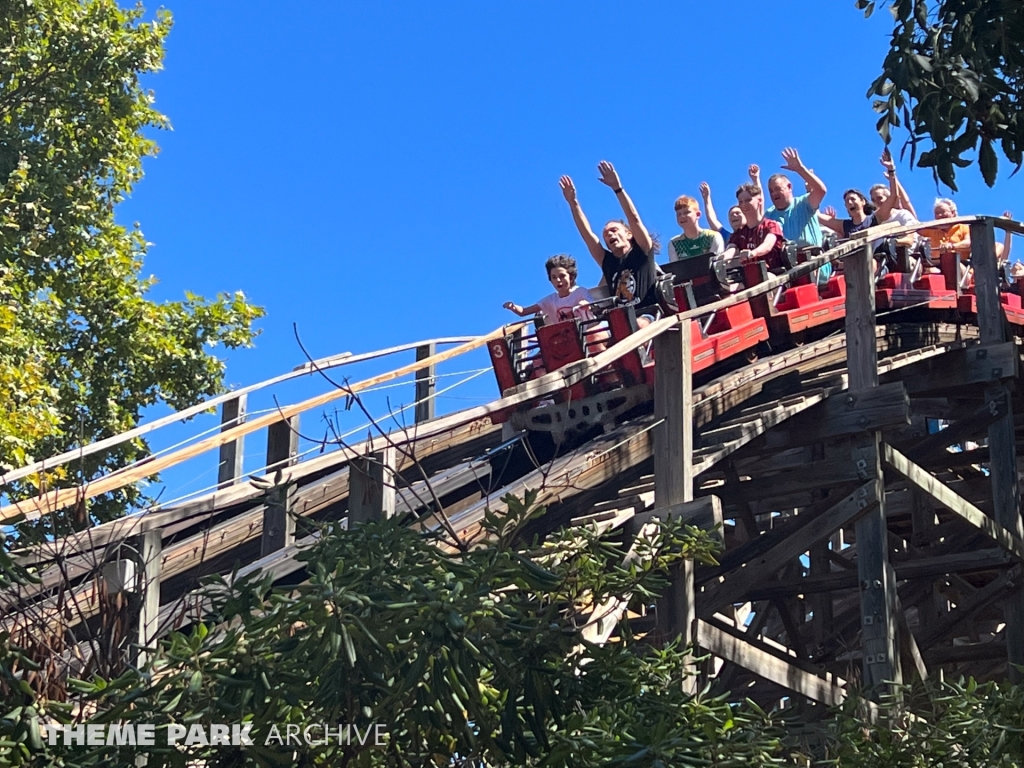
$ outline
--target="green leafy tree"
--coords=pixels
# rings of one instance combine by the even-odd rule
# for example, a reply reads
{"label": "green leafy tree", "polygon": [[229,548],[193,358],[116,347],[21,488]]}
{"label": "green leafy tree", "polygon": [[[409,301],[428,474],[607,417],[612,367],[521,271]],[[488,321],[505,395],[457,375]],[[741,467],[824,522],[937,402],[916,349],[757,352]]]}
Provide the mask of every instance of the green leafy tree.
{"label": "green leafy tree", "polygon": [[[634,595],[634,607],[648,601],[665,585],[670,566],[684,556],[708,559],[714,545],[707,534],[676,522],[638,543],[643,557],[626,568],[622,543],[582,528],[566,530],[541,543],[521,540],[524,525],[534,514],[529,493],[525,504],[509,497],[510,514],[485,520],[488,543],[452,552],[435,539],[390,520],[347,531],[331,525],[304,555],[310,580],[300,586],[271,589],[263,578],[209,584],[211,611],[191,635],[172,635],[144,675],[131,671],[121,678],[77,684],[92,722],[252,722],[253,747],[149,748],[148,765],[183,765],[191,759],[207,765],[444,766],[580,766],[775,765],[783,762],[781,734],[771,717],[751,706],[733,707],[726,700],[684,693],[688,656],[681,648],[647,645],[630,636],[601,647],[583,642],[580,628],[588,608],[612,596]],[[30,745],[27,736],[41,703],[23,692],[16,715],[0,716],[18,745],[0,749],[0,761],[77,766],[133,763],[134,748]],[[304,728],[311,723],[352,723],[361,731],[380,723],[387,733],[386,744],[283,745],[273,739],[272,724],[284,735],[288,724]],[[68,710],[51,706],[43,714],[68,719]]]}
{"label": "green leafy tree", "polygon": [[[872,85],[868,95],[878,97],[873,106],[881,115],[877,127],[887,144],[893,128],[907,128],[912,164],[931,169],[935,178],[955,190],[956,169],[969,167],[975,152],[984,181],[991,187],[997,178],[999,152],[1019,170],[1024,151],[1024,6],[1015,0],[895,0],[878,3],[891,9],[896,24],[881,74]],[[857,0],[857,6],[870,16],[877,3],[867,0]],[[920,150],[923,141],[930,141],[931,146]]]}
{"label": "green leafy tree", "polygon": [[[114,221],[115,209],[142,176],[142,160],[157,151],[146,130],[168,127],[139,78],[160,68],[171,16],[161,10],[153,21],[145,21],[142,9],[124,10],[113,0],[4,0],[0,5],[0,468],[17,466],[132,428],[145,408],[161,401],[179,409],[220,390],[224,363],[212,354],[213,346],[240,347],[252,342],[252,323],[263,314],[239,293],[208,300],[189,294],[182,301],[158,303],[146,297],[155,280],[142,274],[146,243],[139,228],[127,229]],[[137,441],[76,463],[73,471],[44,478],[49,486],[73,484],[145,456],[145,442]],[[123,512],[139,495],[131,488],[96,500],[88,511],[95,519],[107,519]],[[13,497],[34,492],[37,479],[3,491]]]}

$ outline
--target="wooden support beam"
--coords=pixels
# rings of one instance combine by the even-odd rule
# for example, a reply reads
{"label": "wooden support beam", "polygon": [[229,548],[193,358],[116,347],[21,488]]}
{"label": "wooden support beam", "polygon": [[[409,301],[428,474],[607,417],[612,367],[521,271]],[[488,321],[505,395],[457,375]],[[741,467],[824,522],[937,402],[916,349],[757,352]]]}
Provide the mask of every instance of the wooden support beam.
{"label": "wooden support beam", "polygon": [[[234,440],[220,446],[219,453],[218,476],[218,489],[226,488],[236,483],[243,476],[244,448],[244,436],[241,435]],[[247,402],[247,394],[241,394],[236,397],[226,401],[221,406],[221,432],[226,431],[245,421]]]}
{"label": "wooden support beam", "polygon": [[763,555],[725,574],[724,581],[707,584],[702,595],[700,615],[708,615],[728,604],[736,602],[743,598],[754,588],[774,579],[776,573],[790,561],[807,551],[816,543],[828,537],[843,527],[856,521],[878,506],[878,495],[877,488],[879,481],[875,479],[866,483],[827,510],[799,528],[791,535],[774,543]]}
{"label": "wooden support beam", "polygon": [[921,646],[928,648],[947,636],[988,606],[1005,596],[1019,594],[1021,585],[1021,566],[1018,564],[993,580],[966,599],[952,611],[940,619],[926,632],[921,634]]}
{"label": "wooden support beam", "polygon": [[[1008,406],[1008,413],[989,427],[988,439],[991,458],[989,464],[995,522],[1019,543],[1024,540],[1024,525],[1021,517],[1016,458],[1016,442],[1013,424],[1012,406]],[[1000,301],[998,271],[993,224],[991,218],[971,224],[972,265],[974,269],[979,331],[983,344],[996,344],[1005,342],[1008,337],[1007,324]],[[1017,682],[1024,680],[1020,667],[1024,664],[1024,591],[1019,590],[1005,600],[1004,609],[1010,680]],[[986,388],[986,400],[1009,395],[1005,384],[997,383]]]}
{"label": "wooden support beam", "polygon": [[[895,577],[888,559],[884,490],[879,451],[880,435],[877,431],[867,437],[853,440],[851,459],[874,482],[869,482],[874,504],[856,523],[858,577],[861,588],[861,613],[864,686],[877,696],[885,683],[900,681],[896,615],[896,590]],[[851,392],[876,388],[879,382],[875,312],[874,263],[871,243],[846,259],[844,270],[847,282],[846,321],[848,375]]]}
{"label": "wooden support beam", "polygon": [[983,344],[972,343],[962,349],[952,350],[938,359],[928,359],[891,373],[886,378],[900,381],[912,395],[941,390],[948,390],[974,384],[991,382],[1018,376],[1019,349],[1013,340]]}
{"label": "wooden support beam", "polygon": [[136,540],[142,575],[139,613],[137,623],[135,662],[136,666],[141,668],[147,661],[158,636],[160,609],[162,546],[162,535],[158,529],[139,535]]}
{"label": "wooden support beam", "polygon": [[390,446],[354,460],[350,465],[350,486],[348,516],[348,524],[350,528],[356,525],[393,516],[396,508],[395,472],[396,450],[394,446]]}
{"label": "wooden support beam", "polygon": [[1024,541],[1016,535],[989,517],[980,509],[950,489],[935,477],[890,446],[884,446],[884,453],[886,462],[921,490],[933,498],[964,521],[983,532],[1019,560],[1024,562]]}
{"label": "wooden support beam", "polygon": [[713,532],[720,542],[724,543],[722,531],[723,517],[721,500],[715,495],[701,497],[692,501],[672,505],[665,509],[652,508],[641,512],[635,513],[628,523],[629,528],[634,536],[638,533],[643,526],[656,519],[665,520],[672,518],[682,519],[689,525]]}
{"label": "wooden support beam", "polygon": [[[415,411],[415,423],[419,424],[433,419],[435,415],[435,403],[434,394],[436,386],[436,368],[433,364],[427,367],[417,370],[415,376],[415,398],[416,402]],[[417,362],[433,357],[436,353],[436,347],[434,343],[429,343],[416,348],[416,358]]]}
{"label": "wooden support beam", "polygon": [[[655,479],[655,508],[663,513],[678,505],[693,501],[693,472],[692,369],[689,320],[684,320],[654,339],[654,355],[657,361],[654,388],[655,426],[653,430],[653,444]],[[692,626],[695,618],[693,568],[693,560],[685,560],[678,565],[663,599],[670,637],[676,635],[685,646],[693,641]]]}
{"label": "wooden support beam", "polygon": [[[263,516],[263,528],[261,538],[261,555],[266,556],[293,543],[295,534],[295,520],[292,512],[296,488],[293,483],[283,482],[278,481],[267,493]],[[297,414],[289,418],[276,422],[268,427],[267,455],[266,456],[267,474],[276,473],[295,463],[298,451],[299,417]]]}
{"label": "wooden support beam", "polygon": [[[897,581],[928,579],[950,574],[969,574],[1002,570],[1011,565],[1011,555],[1000,548],[976,549],[931,557],[895,562],[893,566]],[[798,595],[813,595],[829,592],[854,589],[858,587],[856,570],[844,570],[821,575],[815,575],[765,584],[749,591],[746,596],[753,601],[773,599]]]}
{"label": "wooden support beam", "polygon": [[773,430],[766,435],[766,445],[770,447],[791,447],[795,445],[814,443],[840,436],[888,427],[910,424],[909,397],[901,382],[894,382],[884,385],[853,389],[851,376],[851,390],[845,393],[834,395],[787,427]]}
{"label": "wooden support beam", "polygon": [[753,672],[760,677],[785,687],[815,701],[831,706],[840,704],[846,699],[846,691],[837,685],[794,665],[753,645],[746,640],[728,633],[722,629],[699,619],[696,623],[696,643],[702,648],[719,657]]}

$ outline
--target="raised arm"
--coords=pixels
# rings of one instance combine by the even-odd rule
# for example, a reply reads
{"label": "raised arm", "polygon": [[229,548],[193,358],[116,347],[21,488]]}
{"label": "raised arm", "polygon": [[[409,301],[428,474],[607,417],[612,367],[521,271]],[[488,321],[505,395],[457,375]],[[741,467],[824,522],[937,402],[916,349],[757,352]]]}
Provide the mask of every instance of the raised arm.
{"label": "raised arm", "polygon": [[707,182],[701,182],[699,188],[703,200],[706,218],[709,227],[715,231],[719,231],[723,229],[723,225],[718,218],[715,211],[712,200],[710,187]]}
{"label": "raised arm", "polygon": [[535,304],[524,307],[509,301],[502,306],[521,317],[527,315],[537,314],[540,310],[540,304]]}
{"label": "raised arm", "polygon": [[[998,259],[1003,262],[1009,264],[1008,260],[1010,255],[1012,242],[1012,231],[1007,228],[1004,232],[1004,236],[1002,246],[1002,251],[998,255]],[[1008,219],[1012,219],[1012,213],[1009,211],[1004,211],[1001,217]]]}
{"label": "raised arm", "polygon": [[590,253],[600,267],[603,265],[604,251],[599,239],[592,229],[578,201],[575,187],[572,179],[568,176],[563,175],[560,179],[560,187],[566,200],[569,204],[575,224]]}
{"label": "raised arm", "polygon": [[760,167],[756,164],[750,164],[748,167],[748,175],[752,183],[759,188],[763,189],[761,182]]}
{"label": "raised arm", "polygon": [[910,200],[909,196],[899,180],[896,173],[895,164],[888,148],[885,148],[880,159],[887,177],[891,176],[891,181],[895,181],[892,195],[895,199],[893,205],[894,208],[906,210],[916,219],[920,220]]}
{"label": "raised arm", "polygon": [[886,200],[879,205],[875,213],[875,219],[876,223],[883,223],[887,221],[891,215],[893,209],[897,207],[898,197],[898,191],[895,170],[887,170],[886,175],[889,181],[890,194]]}
{"label": "raised arm", "polygon": [[601,161],[598,166],[600,176],[599,180],[612,189],[616,196],[627,220],[627,224],[636,242],[644,253],[650,255],[653,248],[653,242],[649,233],[643,224],[633,203],[628,194],[624,191],[619,177],[612,164],[607,161]]}
{"label": "raised arm", "polygon": [[836,210],[833,207],[829,206],[816,214],[820,224],[826,227],[835,233],[840,237],[844,237],[845,233],[843,229],[842,222],[837,216]]}
{"label": "raised arm", "polygon": [[825,196],[827,189],[823,182],[809,169],[803,163],[796,149],[792,148],[787,148],[782,151],[784,162],[782,169],[792,171],[801,177],[807,187],[809,196],[808,201],[813,209],[817,210]]}

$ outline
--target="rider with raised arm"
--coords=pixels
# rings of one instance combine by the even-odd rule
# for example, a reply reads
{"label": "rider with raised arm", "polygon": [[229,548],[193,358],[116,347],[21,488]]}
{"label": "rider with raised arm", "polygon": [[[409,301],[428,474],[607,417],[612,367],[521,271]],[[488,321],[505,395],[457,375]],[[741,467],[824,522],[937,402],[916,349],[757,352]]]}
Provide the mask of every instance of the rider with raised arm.
{"label": "rider with raised arm", "polygon": [[641,221],[633,203],[624,190],[618,175],[611,163],[602,160],[598,167],[601,182],[612,189],[622,208],[627,223],[612,220],[605,225],[602,232],[606,248],[593,231],[579,203],[573,180],[567,176],[561,176],[560,186],[571,211],[578,230],[588,250],[601,269],[611,295],[622,305],[631,305],[636,308],[638,325],[642,327],[655,319],[657,303],[656,281],[657,270],[654,258],[654,244],[651,236]]}
{"label": "rider with raised arm", "polygon": [[770,270],[777,271],[784,269],[782,256],[785,244],[785,239],[780,225],[775,221],[761,216],[760,211],[763,206],[763,191],[752,183],[740,185],[737,191],[737,200],[745,220],[745,224],[734,232],[727,245],[724,256],[727,260],[738,254],[744,262],[764,260]]}

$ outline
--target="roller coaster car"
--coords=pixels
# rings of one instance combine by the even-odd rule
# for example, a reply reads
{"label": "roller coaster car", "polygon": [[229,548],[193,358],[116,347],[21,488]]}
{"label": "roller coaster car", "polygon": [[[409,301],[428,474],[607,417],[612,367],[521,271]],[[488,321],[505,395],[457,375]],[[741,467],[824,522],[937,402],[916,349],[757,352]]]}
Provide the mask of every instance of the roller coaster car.
{"label": "roller coaster car", "polygon": [[[766,319],[772,339],[781,342],[794,335],[842,320],[845,316],[846,283],[844,275],[832,275],[824,286],[819,288],[809,274],[794,280],[794,284],[788,288],[781,288],[772,295],[766,294],[752,299],[751,306],[754,316]],[[789,244],[784,252],[784,260],[787,270],[821,253],[820,247],[798,248],[793,244]],[[746,263],[743,268],[744,283],[750,287],[766,281],[770,275],[764,261]]]}
{"label": "roller coaster car", "polygon": [[[550,433],[555,443],[573,440],[617,420],[631,410],[651,401],[655,360],[643,346],[624,355],[599,372],[539,402],[491,415],[495,423],[508,422],[513,428]],[[490,342],[488,347],[498,383],[503,393],[535,376],[541,369],[549,373],[591,356],[596,345],[620,342],[638,330],[635,308],[628,306],[610,307],[603,316],[608,331],[595,327],[597,321],[568,320],[550,325],[536,325],[535,346],[529,347],[530,337],[507,337]],[[749,349],[769,337],[765,322],[752,316],[748,302],[711,313],[704,323],[690,320],[693,369],[699,372]],[[717,268],[713,254],[664,265],[657,287],[661,308],[669,314],[717,300],[728,280],[722,267]]]}
{"label": "roller coaster car", "polygon": [[[1004,273],[1000,281],[1000,303],[1007,320],[1015,329],[1018,334],[1024,334],[1024,284],[1018,282],[1007,284]],[[957,308],[962,315],[967,315],[973,318],[977,316],[977,300],[973,281],[963,289],[957,300]],[[957,275],[959,257],[955,254],[943,254],[943,272],[948,283],[950,275]],[[947,266],[947,262],[951,262],[953,266]]]}
{"label": "roller coaster car", "polygon": [[957,306],[958,286],[956,254],[943,254],[941,274],[925,273],[925,262],[923,258],[913,260],[905,247],[898,245],[895,249],[894,269],[881,277],[876,284],[875,303],[878,311],[918,307],[933,310],[955,310]]}
{"label": "roller coaster car", "polygon": [[[692,368],[695,373],[754,348],[759,343],[769,339],[768,328],[764,319],[754,317],[749,301],[712,312],[705,320],[691,319],[691,338]],[[730,292],[740,276],[741,266],[738,260],[725,261],[711,253],[668,264],[663,268],[673,276],[674,302],[679,311],[691,310],[712,303]]]}

